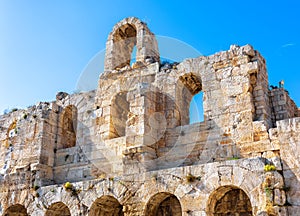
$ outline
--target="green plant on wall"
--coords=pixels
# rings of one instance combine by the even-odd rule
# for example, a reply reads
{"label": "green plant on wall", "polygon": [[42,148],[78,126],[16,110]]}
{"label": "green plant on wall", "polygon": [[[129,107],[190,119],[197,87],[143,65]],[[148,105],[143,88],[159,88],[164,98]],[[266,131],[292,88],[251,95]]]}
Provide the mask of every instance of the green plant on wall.
{"label": "green plant on wall", "polygon": [[265,192],[267,197],[270,198],[272,197],[273,193],[273,189],[270,187],[265,187]]}
{"label": "green plant on wall", "polygon": [[73,185],[69,182],[67,182],[64,184],[64,188],[67,190],[72,190],[73,189]]}
{"label": "green plant on wall", "polygon": [[233,157],[227,159],[230,160],[239,160],[241,158],[237,156],[233,156]]}
{"label": "green plant on wall", "polygon": [[276,171],[276,167],[274,165],[268,164],[264,166],[264,170],[265,172],[272,171]]}
{"label": "green plant on wall", "polygon": [[81,189],[76,189],[73,185],[72,183],[68,182],[67,181],[64,185],[65,190],[71,192],[71,195],[74,196],[78,196],[78,195],[81,191]]}

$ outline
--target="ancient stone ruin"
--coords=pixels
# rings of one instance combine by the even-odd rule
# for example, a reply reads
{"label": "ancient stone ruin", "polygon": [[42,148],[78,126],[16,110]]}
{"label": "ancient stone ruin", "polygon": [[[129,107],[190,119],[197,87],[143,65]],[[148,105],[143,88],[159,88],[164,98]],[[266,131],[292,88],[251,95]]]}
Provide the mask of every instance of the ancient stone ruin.
{"label": "ancient stone ruin", "polygon": [[[8,216],[71,216],[120,216],[217,216],[238,215],[242,216],[259,215],[300,215],[300,114],[299,110],[283,86],[269,88],[265,59],[249,45],[240,47],[233,44],[228,51],[223,51],[210,56],[187,59],[180,63],[161,63],[158,46],[155,36],[143,22],[136,18],[126,18],[115,25],[107,40],[104,72],[100,75],[98,88],[94,91],[69,95],[62,92],[58,93],[54,102],[41,102],[24,110],[15,110],[0,117],[0,214]],[[192,99],[198,92],[203,92],[203,121],[190,124],[189,107]],[[130,61],[133,48],[137,47],[135,62]]]}

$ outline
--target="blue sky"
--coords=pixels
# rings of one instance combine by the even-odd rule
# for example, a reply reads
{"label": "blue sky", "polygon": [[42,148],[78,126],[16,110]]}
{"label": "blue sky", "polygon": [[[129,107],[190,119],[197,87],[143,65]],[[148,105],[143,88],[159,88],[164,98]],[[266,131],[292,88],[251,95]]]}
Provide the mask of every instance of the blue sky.
{"label": "blue sky", "polygon": [[152,32],[159,35],[175,38],[188,44],[206,56],[222,50],[228,50],[231,44],[236,44],[240,45],[251,44],[266,58],[270,84],[276,85],[281,79],[285,79],[285,86],[296,103],[300,107],[300,83],[299,63],[300,27],[300,4],[298,0],[290,1],[205,1],[157,1],[120,1],[46,0],[42,1],[32,0],[0,0],[0,114],[6,109],[17,107],[23,108],[35,104],[39,101],[50,101],[55,99],[56,92],[61,91],[72,93],[75,89],[80,75],[88,63],[97,53],[105,48],[106,39],[114,24],[128,16],[135,16],[147,23]]}

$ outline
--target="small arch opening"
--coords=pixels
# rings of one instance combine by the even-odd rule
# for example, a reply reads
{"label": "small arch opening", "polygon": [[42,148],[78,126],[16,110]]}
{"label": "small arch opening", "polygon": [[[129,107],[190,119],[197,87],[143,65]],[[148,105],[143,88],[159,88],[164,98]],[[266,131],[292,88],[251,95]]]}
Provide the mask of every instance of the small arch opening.
{"label": "small arch opening", "polygon": [[252,207],[251,202],[247,194],[241,189],[237,187],[233,186],[224,186],[220,187],[211,194],[209,200],[208,212],[207,212],[209,216],[220,216],[235,215],[252,216]]}
{"label": "small arch opening", "polygon": [[68,206],[67,206],[62,202],[57,202],[52,204],[48,207],[48,208],[45,214],[45,216],[71,216],[70,210],[69,210]]}
{"label": "small arch opening", "polygon": [[4,145],[2,146],[6,148],[4,149],[9,149],[9,152],[10,150],[13,146],[12,147],[12,143],[15,143],[16,138],[17,140],[18,131],[17,122],[15,119],[9,126],[6,133],[6,138],[3,143]]}
{"label": "small arch opening", "polygon": [[17,122],[15,119],[10,125],[8,128],[7,133],[7,139],[13,138],[13,137],[17,136],[18,131],[17,126]]}
{"label": "small arch opening", "polygon": [[6,216],[28,216],[27,210],[26,209],[23,205],[19,204],[14,204],[16,205],[13,205],[6,209],[3,215]]}
{"label": "small arch opening", "polygon": [[181,216],[182,214],[182,210],[181,205],[178,199],[175,195],[168,193],[163,192],[161,193],[156,194],[152,197],[151,197],[147,204],[145,212],[145,215],[150,216]]}
{"label": "small arch opening", "polygon": [[113,60],[113,69],[118,69],[122,68],[126,66],[130,66],[132,54],[137,42],[136,38],[137,36],[137,32],[135,26],[134,26],[130,24],[125,24],[117,29],[114,34],[113,37],[113,43],[114,41],[113,50],[113,55],[114,53]]}
{"label": "small arch opening", "polygon": [[114,96],[112,100],[111,110],[110,133],[110,139],[114,138],[121,137],[125,136],[126,132],[126,123],[128,118],[129,108],[129,103],[127,100],[127,92],[121,92]]}
{"label": "small arch opening", "polygon": [[76,145],[76,140],[77,120],[77,108],[73,105],[69,105],[64,109],[62,117],[62,135],[61,146],[58,147],[58,149],[61,149],[73,147]]}
{"label": "small arch opening", "polygon": [[111,196],[105,195],[107,196],[102,196],[102,197],[95,200],[91,207],[88,215],[91,216],[123,216],[123,207],[118,201],[118,200]]}

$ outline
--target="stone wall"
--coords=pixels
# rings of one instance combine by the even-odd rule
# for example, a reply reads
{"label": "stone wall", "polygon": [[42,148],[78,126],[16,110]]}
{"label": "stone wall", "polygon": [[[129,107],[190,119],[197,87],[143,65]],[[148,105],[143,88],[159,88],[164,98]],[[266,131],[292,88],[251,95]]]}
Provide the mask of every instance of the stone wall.
{"label": "stone wall", "polygon": [[278,121],[285,119],[296,117],[298,117],[298,109],[296,105],[292,99],[290,97],[288,92],[283,88],[275,88],[270,91],[270,95],[271,105],[273,110],[272,115],[272,121],[275,125],[277,120]]}
{"label": "stone wall", "polygon": [[[96,180],[85,181],[73,183],[73,188],[69,190],[60,185],[53,185],[29,190],[26,192],[27,196],[22,200],[24,193],[18,198],[22,205],[26,207],[28,214],[33,215],[52,215],[48,213],[53,210],[52,205],[58,203],[64,203],[68,208],[72,215],[96,215],[95,213],[102,215],[110,206],[114,208],[114,212],[120,204],[125,215],[156,215],[163,209],[171,208],[174,215],[200,215],[214,208],[218,205],[212,200],[224,198],[214,195],[220,193],[220,189],[227,186],[227,191],[235,191],[237,187],[245,192],[251,201],[252,210],[256,213],[263,211],[263,205],[265,201],[262,185],[265,173],[263,169],[265,164],[258,157],[257,159],[231,160],[224,162],[218,162],[195,166],[189,166],[158,171],[149,172],[112,178],[100,178]],[[96,210],[94,206],[99,202],[105,203],[106,208]],[[1,193],[1,201],[5,194]],[[176,213],[181,207],[181,212]]]}
{"label": "stone wall", "polygon": [[[265,59],[251,45],[240,46],[232,45],[228,51],[219,52],[213,55],[187,59],[180,63],[160,63],[157,43],[154,35],[145,24],[136,18],[127,18],[116,24],[108,38],[104,71],[100,76],[97,90],[70,95],[60,91],[53,102],[43,102],[24,110],[16,110],[0,117],[0,215],[45,215],[50,216],[63,215],[122,215],[126,216],[157,215],[161,216],[170,215],[198,216],[203,215],[298,215],[300,204],[298,200],[300,194],[299,159],[300,127],[299,110],[284,88],[276,88],[269,90]],[[190,124],[189,107],[192,99],[199,91],[203,93],[203,121]],[[137,49],[135,64],[130,58],[135,45]]]}
{"label": "stone wall", "polygon": [[300,204],[299,200],[300,194],[300,162],[300,118],[293,118],[293,119],[278,121],[277,124],[278,141],[279,141],[281,145],[280,152],[283,168],[283,173],[286,186],[287,196],[287,201],[290,205],[289,210],[290,215],[296,215],[300,214]]}

